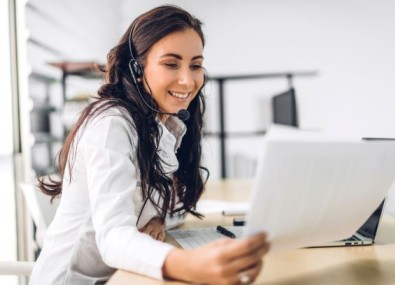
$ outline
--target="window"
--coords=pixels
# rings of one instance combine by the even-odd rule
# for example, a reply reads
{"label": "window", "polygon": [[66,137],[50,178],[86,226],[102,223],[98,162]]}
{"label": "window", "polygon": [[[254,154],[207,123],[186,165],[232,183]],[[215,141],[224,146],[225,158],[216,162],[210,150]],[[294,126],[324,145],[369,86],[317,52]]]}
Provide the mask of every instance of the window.
{"label": "window", "polygon": [[[10,44],[9,5],[9,1],[0,1],[0,38],[2,39],[0,43],[0,76],[0,94],[2,94],[0,108],[0,133],[2,137],[0,141],[0,180],[2,185],[0,193],[0,230],[2,234],[0,236],[0,259],[4,261],[15,261],[17,258],[17,244],[16,227],[15,204],[15,191],[14,178],[13,155],[14,151],[13,146],[13,132],[12,111],[11,58]],[[18,280],[16,276],[0,276],[0,284],[17,284]]]}

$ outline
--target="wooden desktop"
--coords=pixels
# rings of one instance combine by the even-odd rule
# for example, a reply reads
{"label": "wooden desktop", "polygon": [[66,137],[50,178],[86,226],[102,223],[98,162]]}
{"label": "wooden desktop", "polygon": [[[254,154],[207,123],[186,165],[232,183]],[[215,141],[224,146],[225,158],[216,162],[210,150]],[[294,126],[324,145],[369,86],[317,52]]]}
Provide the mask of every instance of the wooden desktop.
{"label": "wooden desktop", "polygon": [[[375,246],[340,247],[324,248],[310,248],[298,249],[267,255],[264,260],[264,268],[254,284],[269,285],[331,285],[335,284],[344,285],[395,285],[395,218],[385,214],[379,227]],[[229,181],[210,182],[202,199],[217,199],[227,201],[246,201],[251,187],[251,181]],[[118,270],[107,283],[107,285],[117,285],[140,284],[150,285],[167,284],[186,284],[181,282],[169,281],[160,281],[122,270]],[[232,218],[223,216],[219,214],[209,214],[204,220],[188,217],[182,228],[188,228],[212,226],[219,224],[228,225],[232,223]],[[177,244],[171,238],[167,238],[166,242]]]}

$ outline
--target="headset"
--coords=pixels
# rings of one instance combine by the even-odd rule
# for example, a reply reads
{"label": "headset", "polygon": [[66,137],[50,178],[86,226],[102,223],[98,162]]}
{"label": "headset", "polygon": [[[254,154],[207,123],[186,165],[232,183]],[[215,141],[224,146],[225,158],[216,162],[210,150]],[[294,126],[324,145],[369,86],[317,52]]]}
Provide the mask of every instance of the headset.
{"label": "headset", "polygon": [[[130,29],[128,40],[130,53],[131,58],[129,62],[129,69],[131,74],[132,80],[142,100],[147,107],[153,111],[159,114],[165,114],[174,116],[179,118],[180,120],[185,121],[190,118],[190,114],[188,110],[184,109],[179,110],[178,113],[172,113],[162,112],[156,109],[148,104],[140,90],[139,84],[144,76],[143,69],[141,65],[136,59],[133,53],[133,49],[131,37],[134,27]],[[147,196],[143,205],[136,222],[136,226],[137,226],[141,217],[143,211],[149,198]],[[148,82],[147,83],[148,86]]]}
{"label": "headset", "polygon": [[[184,109],[179,110],[177,113],[174,113],[162,112],[156,109],[148,104],[140,90],[139,84],[144,76],[144,72],[142,67],[138,60],[137,61],[133,53],[133,47],[131,38],[134,27],[130,29],[128,40],[130,53],[131,58],[129,62],[129,69],[131,74],[132,80],[142,100],[148,108],[149,108],[153,111],[159,114],[164,114],[174,116],[179,118],[180,120],[185,121],[189,119],[190,118],[190,114],[188,110]],[[148,86],[148,82],[146,82],[147,84]]]}

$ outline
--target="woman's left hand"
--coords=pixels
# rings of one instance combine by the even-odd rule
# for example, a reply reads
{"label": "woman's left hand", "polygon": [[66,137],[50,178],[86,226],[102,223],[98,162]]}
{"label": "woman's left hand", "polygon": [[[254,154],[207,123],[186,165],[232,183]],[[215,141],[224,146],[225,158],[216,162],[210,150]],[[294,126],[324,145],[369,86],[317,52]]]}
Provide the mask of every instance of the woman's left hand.
{"label": "woman's left hand", "polygon": [[149,235],[153,238],[160,241],[164,241],[165,237],[165,223],[162,223],[161,219],[158,217],[153,217],[142,229],[141,227],[140,232],[145,233]]}

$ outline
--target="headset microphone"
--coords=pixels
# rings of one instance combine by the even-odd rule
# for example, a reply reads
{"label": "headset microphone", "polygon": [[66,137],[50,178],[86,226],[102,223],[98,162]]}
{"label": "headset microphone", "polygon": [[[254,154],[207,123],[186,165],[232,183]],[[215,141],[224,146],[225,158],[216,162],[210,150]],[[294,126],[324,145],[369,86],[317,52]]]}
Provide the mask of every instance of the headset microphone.
{"label": "headset microphone", "polygon": [[189,119],[190,118],[190,114],[188,110],[184,109],[182,109],[178,111],[177,116],[180,120],[185,121]]}
{"label": "headset microphone", "polygon": [[[163,112],[156,109],[151,106],[150,107],[144,99],[143,100],[144,102],[147,106],[149,108],[155,112],[159,114],[165,115],[169,115],[177,117],[181,120],[184,121],[188,120],[190,118],[190,114],[188,110],[184,109],[179,110],[177,113],[175,113]],[[139,91],[140,95],[141,97],[142,95]]]}
{"label": "headset microphone", "polygon": [[188,120],[190,118],[190,114],[188,110],[184,109],[179,110],[177,113],[175,113],[163,112],[156,109],[149,105],[144,98],[142,93],[140,91],[138,86],[137,88],[138,92],[142,100],[148,108],[159,114],[165,115],[169,115],[177,117],[181,120],[184,121]]}
{"label": "headset microphone", "polygon": [[135,58],[133,54],[131,39],[131,37],[133,29],[131,29],[129,35],[129,47],[131,58],[129,62],[129,67],[131,74],[133,83],[134,83],[139,94],[142,100],[148,108],[159,114],[162,114],[174,116],[179,118],[180,120],[185,121],[189,119],[190,118],[190,114],[188,110],[184,109],[179,110],[177,113],[174,113],[162,112],[154,108],[147,103],[145,99],[143,94],[141,92],[139,87],[139,83],[138,79],[144,77],[143,69],[141,65]]}

